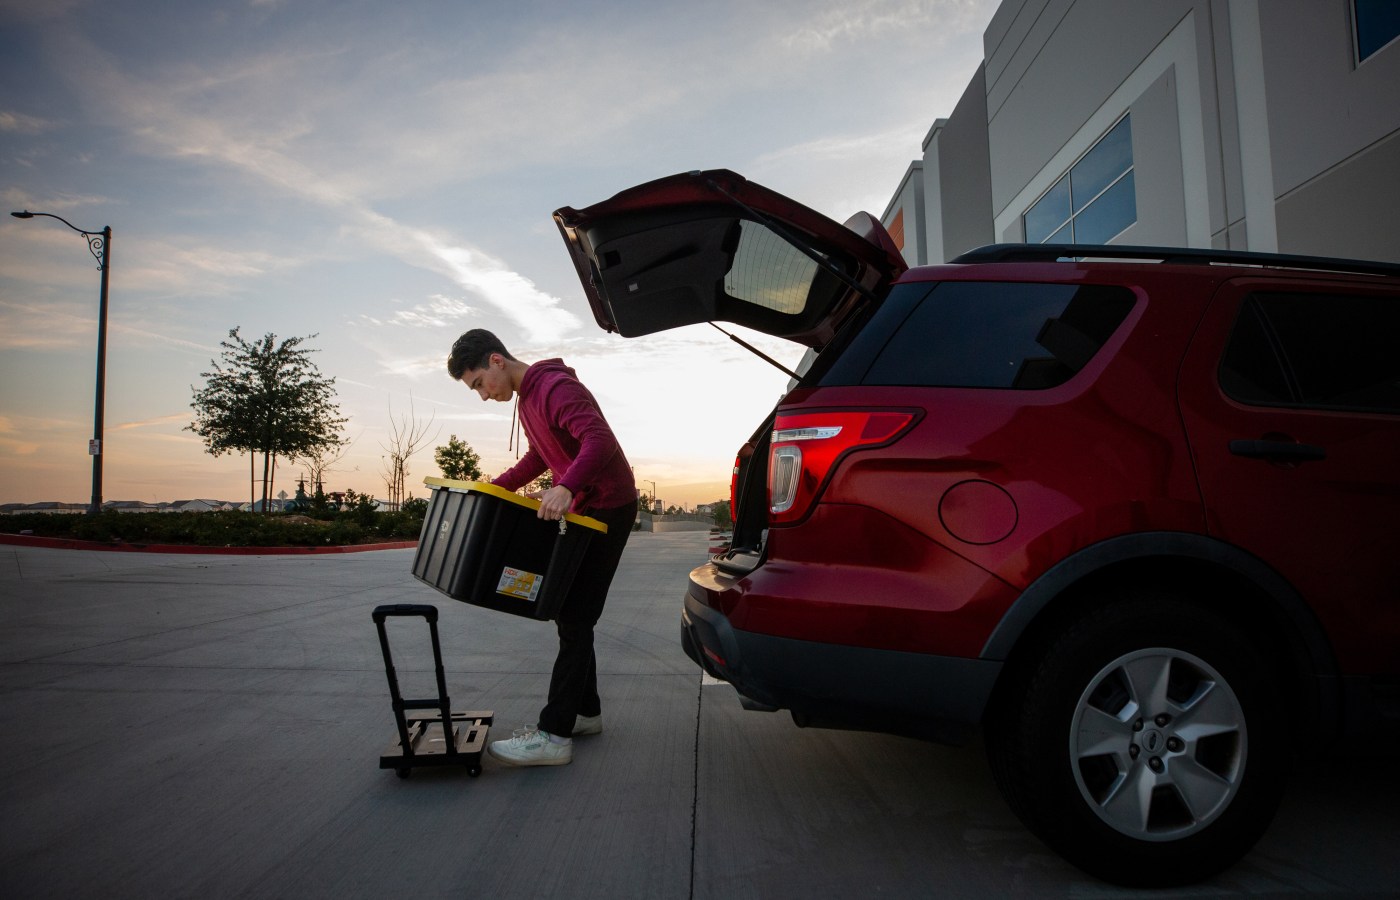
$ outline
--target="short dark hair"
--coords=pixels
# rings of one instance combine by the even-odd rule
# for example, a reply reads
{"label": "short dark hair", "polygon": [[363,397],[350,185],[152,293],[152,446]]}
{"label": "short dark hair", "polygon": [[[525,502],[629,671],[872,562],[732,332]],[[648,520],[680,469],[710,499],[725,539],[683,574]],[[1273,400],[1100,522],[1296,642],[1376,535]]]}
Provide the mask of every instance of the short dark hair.
{"label": "short dark hair", "polygon": [[510,360],[515,360],[495,333],[482,329],[473,329],[460,336],[453,345],[447,361],[447,368],[450,375],[454,380],[460,380],[465,372],[485,367],[492,353],[498,353]]}

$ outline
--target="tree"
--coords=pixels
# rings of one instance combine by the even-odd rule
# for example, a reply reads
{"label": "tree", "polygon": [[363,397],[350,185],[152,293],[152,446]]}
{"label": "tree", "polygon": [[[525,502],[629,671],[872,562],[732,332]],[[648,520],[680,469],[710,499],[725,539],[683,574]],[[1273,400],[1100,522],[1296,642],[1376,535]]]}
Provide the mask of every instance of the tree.
{"label": "tree", "polygon": [[385,458],[385,483],[389,493],[388,502],[393,510],[399,510],[405,498],[405,489],[408,472],[407,464],[412,455],[422,448],[425,442],[434,438],[427,438],[427,431],[434,419],[431,415],[427,423],[419,423],[410,394],[410,412],[407,417],[395,419],[390,405],[392,436],[390,444],[384,448],[389,453]]}
{"label": "tree", "polygon": [[445,478],[462,481],[479,480],[483,474],[480,468],[480,457],[470,446],[452,434],[447,444],[436,448],[434,454],[434,460]]}
{"label": "tree", "polygon": [[552,470],[547,470],[527,487],[530,492],[542,493],[553,487],[555,483]]}
{"label": "tree", "polygon": [[299,455],[299,461],[305,466],[308,481],[312,487],[313,495],[319,503],[324,503],[324,476],[332,471],[334,466],[342,460],[351,445],[352,441],[343,437],[337,439],[335,443],[322,447],[318,447]]}
{"label": "tree", "polygon": [[262,509],[268,512],[278,457],[292,459],[341,444],[339,432],[347,420],[341,416],[335,399],[334,378],[325,378],[310,357],[314,351],[300,345],[316,335],[289,338],[279,343],[273,332],[254,342],[244,340],[235,326],[222,343],[221,361],[211,361],[212,371],[201,373],[207,384],[201,389],[193,389],[194,422],[186,428],[201,436],[210,455],[219,456],[228,452],[249,453],[251,471],[256,454],[263,454]]}

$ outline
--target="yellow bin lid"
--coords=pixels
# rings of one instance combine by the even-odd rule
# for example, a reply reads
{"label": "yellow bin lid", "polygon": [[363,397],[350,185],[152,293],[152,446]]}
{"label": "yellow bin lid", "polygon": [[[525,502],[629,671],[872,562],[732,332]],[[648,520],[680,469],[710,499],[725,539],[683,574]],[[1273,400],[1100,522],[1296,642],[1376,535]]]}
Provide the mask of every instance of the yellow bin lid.
{"label": "yellow bin lid", "polygon": [[[524,507],[536,513],[541,505],[540,501],[528,498],[488,482],[472,482],[433,477],[426,477],[423,482],[431,488],[486,494]],[[592,517],[569,513],[565,517],[565,521],[606,533],[608,529],[606,524]]]}

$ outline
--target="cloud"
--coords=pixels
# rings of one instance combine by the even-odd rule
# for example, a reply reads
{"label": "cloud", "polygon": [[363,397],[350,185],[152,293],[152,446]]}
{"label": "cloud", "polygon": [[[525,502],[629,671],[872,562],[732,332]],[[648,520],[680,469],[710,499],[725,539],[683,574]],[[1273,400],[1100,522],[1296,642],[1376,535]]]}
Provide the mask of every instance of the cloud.
{"label": "cloud", "polygon": [[862,132],[851,134],[825,137],[778,149],[755,158],[751,164],[758,169],[778,169],[797,163],[807,164],[820,163],[830,168],[830,162],[851,162],[869,158],[873,153],[882,155],[892,152],[888,148],[895,143],[897,153],[907,156],[907,148],[898,143],[898,139],[907,136],[900,130],[895,132],[869,133]]}
{"label": "cloud", "polygon": [[75,427],[73,422],[61,419],[43,419],[29,416],[21,417],[0,416],[0,456],[35,456],[46,447],[51,445],[56,434],[62,435]]}
{"label": "cloud", "polygon": [[377,327],[384,326],[396,326],[426,328],[442,328],[478,314],[478,310],[463,300],[434,293],[426,303],[417,304],[408,309],[397,310],[385,318],[363,314],[351,323]]}
{"label": "cloud", "polygon": [[842,0],[827,9],[810,12],[803,25],[782,39],[784,46],[807,51],[829,51],[843,44],[895,34],[935,35],[965,32],[980,21],[983,5],[971,0]]}
{"label": "cloud", "polygon": [[33,303],[21,303],[0,299],[0,350],[64,350],[79,347],[90,347],[96,326],[96,314],[83,315],[72,313],[57,305],[44,305]]}
{"label": "cloud", "polygon": [[447,268],[454,281],[476,292],[519,326],[531,339],[545,341],[555,340],[580,326],[579,318],[559,306],[562,300],[537,289],[533,282],[499,262],[469,247],[461,245],[453,246],[432,242],[428,248]]}
{"label": "cloud", "polygon": [[7,207],[54,213],[66,213],[71,210],[80,208],[85,209],[110,203],[108,199],[99,195],[74,194],[63,192],[43,197],[37,197],[29,192],[14,188],[7,188],[0,196]]}
{"label": "cloud", "polygon": [[56,127],[54,122],[33,116],[0,109],[0,132],[36,135]]}
{"label": "cloud", "polygon": [[445,369],[442,355],[431,358],[420,356],[418,357],[386,357],[380,359],[380,368],[387,374],[397,375],[416,380],[428,375],[442,375]]}
{"label": "cloud", "polygon": [[19,23],[62,18],[71,11],[83,5],[84,0],[49,0],[37,3],[32,0],[0,0],[0,19],[12,26]]}
{"label": "cloud", "polygon": [[11,438],[7,435],[0,434],[0,455],[25,456],[33,456],[39,451],[42,445],[35,442]]}
{"label": "cloud", "polygon": [[170,269],[187,274],[195,281],[202,282],[210,276],[225,278],[243,278],[262,275],[270,272],[303,264],[304,258],[282,256],[264,251],[245,248],[231,249],[203,245],[194,247],[176,248],[147,247],[148,255],[167,261]]}
{"label": "cloud", "polygon": [[117,430],[132,430],[163,426],[176,423],[180,424],[182,428],[191,418],[189,412],[169,415],[159,416],[139,421],[121,423],[111,427]]}
{"label": "cloud", "polygon": [[[539,290],[531,280],[516,272],[503,261],[455,237],[406,224],[378,212],[342,180],[324,174],[318,159],[304,162],[292,154],[296,129],[281,132],[234,127],[243,124],[235,117],[221,119],[193,108],[179,90],[131,78],[95,47],[88,47],[80,73],[86,78],[100,77],[111,97],[112,114],[126,121],[142,142],[159,155],[198,159],[238,171],[279,192],[311,202],[336,213],[347,223],[344,233],[412,265],[435,271],[467,289],[539,340],[553,340],[578,327],[578,318],[560,306],[562,300]],[[236,264],[241,274],[258,274],[258,263],[229,254],[211,257],[192,256],[189,263],[229,271]]]}
{"label": "cloud", "polygon": [[[538,289],[531,280],[512,270],[502,261],[470,245],[424,229],[405,225],[366,209],[357,210],[357,217],[364,225],[351,229],[357,239],[407,263],[442,275],[494,308],[535,340],[547,341],[556,340],[579,327],[579,318],[561,306],[561,299]],[[476,315],[476,309],[464,300],[442,298],[389,319],[389,323],[446,326],[461,318]],[[361,320],[382,324],[378,318],[362,316]]]}

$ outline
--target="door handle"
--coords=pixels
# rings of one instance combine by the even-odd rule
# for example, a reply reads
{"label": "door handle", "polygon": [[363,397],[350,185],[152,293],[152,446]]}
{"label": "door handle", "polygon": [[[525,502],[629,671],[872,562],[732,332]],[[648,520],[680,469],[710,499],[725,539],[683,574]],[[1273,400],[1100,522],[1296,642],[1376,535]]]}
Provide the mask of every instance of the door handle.
{"label": "door handle", "polygon": [[1229,444],[1229,451],[1234,455],[1254,459],[1261,459],[1279,462],[1296,463],[1322,460],[1327,457],[1324,448],[1318,446],[1282,440],[1232,440]]}

